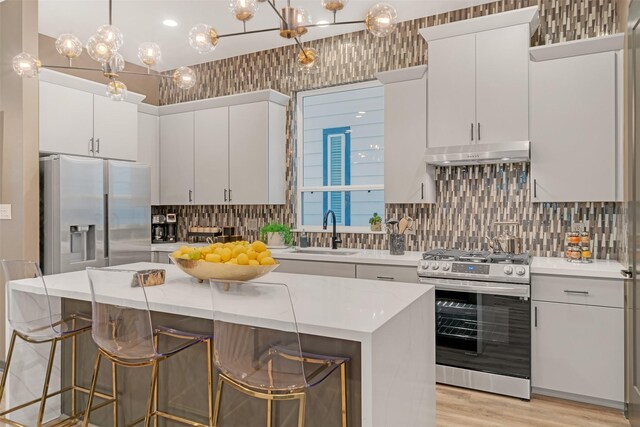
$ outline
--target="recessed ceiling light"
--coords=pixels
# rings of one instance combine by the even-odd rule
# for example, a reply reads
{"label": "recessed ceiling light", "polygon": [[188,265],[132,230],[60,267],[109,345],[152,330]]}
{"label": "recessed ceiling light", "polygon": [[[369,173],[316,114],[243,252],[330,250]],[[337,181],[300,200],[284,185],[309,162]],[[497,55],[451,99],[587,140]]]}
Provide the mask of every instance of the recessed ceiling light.
{"label": "recessed ceiling light", "polygon": [[174,27],[178,26],[178,24],[175,20],[171,19],[166,19],[163,21],[163,25],[170,27]]}
{"label": "recessed ceiling light", "polygon": [[358,113],[359,115],[363,115],[367,113],[364,111],[359,111]]}
{"label": "recessed ceiling light", "polygon": [[316,25],[320,26],[320,28],[324,28],[328,26],[329,25],[329,21],[324,20],[321,20],[317,21]]}
{"label": "recessed ceiling light", "polygon": [[362,118],[362,115],[356,115],[356,118]]}

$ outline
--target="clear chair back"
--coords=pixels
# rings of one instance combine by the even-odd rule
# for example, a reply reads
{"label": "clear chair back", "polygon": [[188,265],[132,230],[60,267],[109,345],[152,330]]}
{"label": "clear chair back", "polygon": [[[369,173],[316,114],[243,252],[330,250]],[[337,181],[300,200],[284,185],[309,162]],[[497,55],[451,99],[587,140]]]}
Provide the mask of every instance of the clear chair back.
{"label": "clear chair back", "polygon": [[22,291],[11,288],[6,293],[8,311],[7,315],[10,326],[18,333],[31,340],[40,341],[48,340],[60,335],[63,329],[60,298],[54,298],[49,296],[45,281],[39,266],[36,262],[21,260],[1,260],[5,282],[27,279],[30,286],[29,291]]}
{"label": "clear chair back", "polygon": [[[126,270],[87,268],[90,283],[92,299],[92,336],[97,345],[106,352],[121,359],[132,360],[146,360],[156,357],[157,351],[154,341],[154,333],[145,288],[139,285],[140,279],[137,272],[132,270]],[[128,307],[120,306],[115,303],[119,296],[126,296],[128,301],[137,301],[137,307]]]}
{"label": "clear chair back", "polygon": [[254,389],[281,392],[307,387],[304,369],[297,323],[289,289],[286,285],[277,283],[241,282],[221,282],[210,280],[213,305],[214,335],[213,343],[214,351],[214,364],[219,371],[233,380]]}

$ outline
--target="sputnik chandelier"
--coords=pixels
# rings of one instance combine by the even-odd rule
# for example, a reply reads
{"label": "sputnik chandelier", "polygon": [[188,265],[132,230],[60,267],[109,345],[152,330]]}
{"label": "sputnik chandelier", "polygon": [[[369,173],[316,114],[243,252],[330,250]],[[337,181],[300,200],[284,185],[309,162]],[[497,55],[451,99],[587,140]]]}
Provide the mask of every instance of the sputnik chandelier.
{"label": "sputnik chandelier", "polygon": [[[281,37],[294,40],[301,51],[297,56],[297,65],[300,70],[306,72],[313,72],[318,70],[320,57],[316,50],[302,45],[300,37],[307,33],[309,28],[353,24],[363,24],[370,33],[378,37],[386,37],[394,31],[397,23],[397,13],[393,7],[385,3],[378,3],[369,9],[363,21],[337,22],[337,12],[343,9],[349,0],[321,0],[322,6],[333,14],[333,21],[313,24],[306,10],[291,6],[291,1],[287,0],[286,6],[279,9],[276,5],[276,0],[230,0],[230,10],[236,19],[243,23],[243,32],[227,34],[220,34],[211,26],[204,24],[199,24],[193,27],[189,34],[189,44],[201,54],[215,50],[221,38],[275,31],[279,31]],[[280,27],[247,31],[246,22],[253,18],[258,9],[259,3],[267,3],[277,15],[280,21]]]}
{"label": "sputnik chandelier", "polygon": [[42,65],[39,59],[28,53],[23,52],[15,56],[12,63],[14,71],[23,78],[31,78],[37,76],[41,68],[80,70],[101,72],[109,81],[106,90],[107,97],[115,101],[121,101],[125,99],[127,94],[127,86],[118,79],[120,74],[129,74],[172,79],[180,89],[190,89],[196,84],[196,77],[194,71],[188,67],[181,67],[177,69],[170,75],[161,74],[151,71],[151,67],[157,64],[161,57],[160,47],[155,42],[145,42],[140,44],[138,48],[138,58],[147,68],[147,73],[128,71],[124,70],[125,62],[122,56],[118,51],[124,42],[123,35],[119,29],[112,25],[112,0],[109,0],[109,24],[100,26],[95,34],[88,39],[85,47],[90,57],[101,64],[101,68],[75,67],[72,63],[74,59],[80,56],[83,50],[82,42],[75,35],[69,34],[63,34],[58,37],[55,43],[57,52],[68,59],[68,66],[48,65]]}

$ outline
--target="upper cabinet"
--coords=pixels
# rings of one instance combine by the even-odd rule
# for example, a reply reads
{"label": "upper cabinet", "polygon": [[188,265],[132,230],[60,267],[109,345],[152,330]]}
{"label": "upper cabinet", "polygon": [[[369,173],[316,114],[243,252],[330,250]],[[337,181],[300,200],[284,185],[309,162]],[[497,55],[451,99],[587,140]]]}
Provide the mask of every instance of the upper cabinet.
{"label": "upper cabinet", "polygon": [[39,123],[40,152],[68,154],[126,160],[137,160],[138,123],[137,109],[144,96],[129,92],[127,101],[119,102],[113,101],[103,95],[106,87],[102,84],[43,69],[40,75]]}
{"label": "upper cabinet", "polygon": [[427,66],[419,66],[405,69],[377,73],[376,77],[384,84],[384,97],[385,101],[384,116],[384,190],[385,203],[435,203],[434,167],[426,165],[422,159],[427,145]]}
{"label": "upper cabinet", "polygon": [[[621,119],[623,114],[623,100],[621,95],[623,66],[621,49],[623,44],[623,36],[609,36],[601,38],[531,49],[531,172],[532,198],[533,202],[608,201],[619,201],[623,198],[621,172],[623,168]],[[568,179],[567,172],[573,170],[578,171],[579,179]]]}
{"label": "upper cabinet", "polygon": [[137,161],[150,166],[151,178],[150,184],[151,190],[151,205],[160,205],[159,190],[159,120],[157,109],[158,108],[146,105],[140,105],[141,109],[138,113],[138,148]]}
{"label": "upper cabinet", "polygon": [[529,140],[529,80],[528,53],[531,37],[539,25],[538,7],[533,7],[427,28],[419,30],[428,43],[428,147],[458,146],[467,144],[508,142]]}
{"label": "upper cabinet", "polygon": [[221,204],[284,204],[285,182],[286,107],[289,97],[274,91],[262,91],[160,107],[160,204],[185,204],[214,205]]}

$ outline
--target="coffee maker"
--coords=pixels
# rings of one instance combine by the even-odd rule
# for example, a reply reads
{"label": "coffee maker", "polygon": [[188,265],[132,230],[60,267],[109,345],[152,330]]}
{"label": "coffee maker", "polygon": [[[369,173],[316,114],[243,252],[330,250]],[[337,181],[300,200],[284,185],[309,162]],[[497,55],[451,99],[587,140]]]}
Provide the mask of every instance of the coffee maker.
{"label": "coffee maker", "polygon": [[170,243],[176,242],[177,230],[177,217],[175,213],[168,213],[166,216],[166,231],[165,242],[172,242]]}
{"label": "coffee maker", "polygon": [[167,229],[166,219],[165,215],[152,215],[152,243],[164,243],[166,238],[167,233],[166,227]]}

